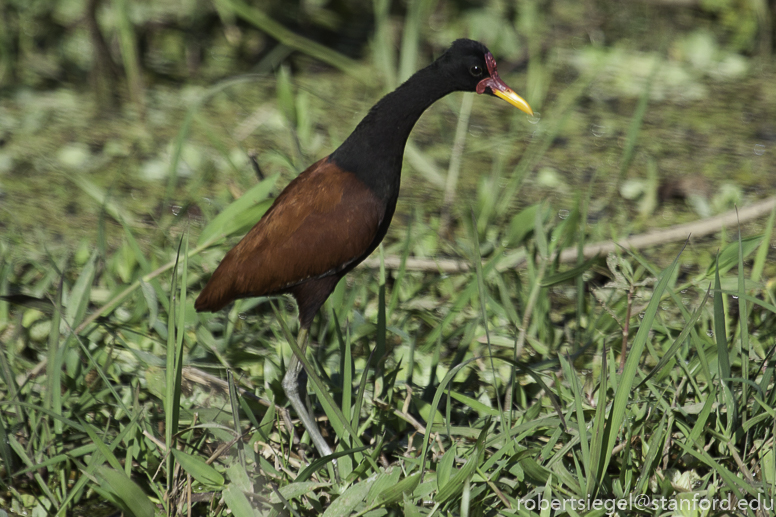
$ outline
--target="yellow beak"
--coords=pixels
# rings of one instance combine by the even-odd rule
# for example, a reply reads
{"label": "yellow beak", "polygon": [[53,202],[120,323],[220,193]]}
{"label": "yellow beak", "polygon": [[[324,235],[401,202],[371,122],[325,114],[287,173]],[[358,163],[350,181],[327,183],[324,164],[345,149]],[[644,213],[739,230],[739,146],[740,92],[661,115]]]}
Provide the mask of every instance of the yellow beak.
{"label": "yellow beak", "polygon": [[492,90],[493,94],[504,100],[524,112],[533,116],[533,112],[529,104],[521,97],[512,90],[508,88],[504,89],[505,90],[493,88]]}

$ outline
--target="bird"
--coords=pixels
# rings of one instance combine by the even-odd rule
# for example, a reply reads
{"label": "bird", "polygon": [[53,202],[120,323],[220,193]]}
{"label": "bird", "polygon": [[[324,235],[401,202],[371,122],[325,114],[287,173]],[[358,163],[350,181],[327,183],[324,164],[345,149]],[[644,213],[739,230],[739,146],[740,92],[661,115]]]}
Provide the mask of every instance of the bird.
{"label": "bird", "polygon": [[[297,301],[299,326],[297,342],[303,354],[306,350],[309,330],[316,314],[335,288],[340,279],[371,254],[385,237],[394,214],[399,193],[404,150],[409,134],[424,111],[436,101],[455,91],[472,92],[499,97],[529,115],[534,115],[528,103],[505,84],[498,74],[496,61],[486,46],[479,42],[467,39],[458,39],[437,59],[416,73],[374,105],[353,131],[335,151],[313,164],[289,183],[258,222],[233,249],[226,254],[195,301],[197,312],[216,312],[239,298],[289,294]],[[281,385],[322,458],[331,455],[332,451],[300,397],[299,375],[302,365],[295,355],[290,361]]]}

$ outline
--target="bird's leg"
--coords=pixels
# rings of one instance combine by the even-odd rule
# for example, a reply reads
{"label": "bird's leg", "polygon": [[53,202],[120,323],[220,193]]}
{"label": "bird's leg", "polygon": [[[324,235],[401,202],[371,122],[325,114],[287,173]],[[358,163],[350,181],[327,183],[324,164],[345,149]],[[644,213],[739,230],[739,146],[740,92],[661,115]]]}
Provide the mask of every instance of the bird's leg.
{"label": "bird's leg", "polygon": [[[289,364],[285,375],[282,382],[282,386],[286,395],[310,436],[316,448],[321,456],[327,456],[332,454],[332,450],[321,434],[310,411],[305,407],[299,394],[300,385],[299,380],[299,375],[303,366],[295,354]],[[299,333],[297,341],[301,353],[304,354],[307,346],[308,328],[302,328]],[[304,390],[306,394],[306,385]]]}

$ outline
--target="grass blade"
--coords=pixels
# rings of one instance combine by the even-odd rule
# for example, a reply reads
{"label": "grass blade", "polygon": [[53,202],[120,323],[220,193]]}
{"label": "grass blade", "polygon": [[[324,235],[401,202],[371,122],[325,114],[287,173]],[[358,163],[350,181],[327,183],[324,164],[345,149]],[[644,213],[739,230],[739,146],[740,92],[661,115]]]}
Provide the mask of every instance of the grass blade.
{"label": "grass blade", "polygon": [[222,8],[227,9],[256,27],[281,43],[287,46],[330,65],[363,82],[370,82],[366,78],[371,77],[369,73],[364,73],[363,68],[360,64],[333,50],[310,39],[300,35],[286,28],[281,24],[269,17],[266,13],[239,0],[218,0],[217,4]]}
{"label": "grass blade", "polygon": [[732,386],[730,382],[731,376],[731,370],[726,328],[726,313],[723,301],[719,272],[720,261],[718,256],[715,269],[713,309],[714,313],[714,340],[716,345],[717,355],[718,369],[717,373],[724,389],[726,403],[728,408],[727,431],[729,437],[737,420],[737,411],[736,402],[732,392]]}
{"label": "grass blade", "polygon": [[208,487],[220,487],[224,485],[225,479],[216,469],[198,457],[177,449],[171,449],[176,460],[186,472],[190,474],[196,480]]}
{"label": "grass blade", "polygon": [[590,461],[589,466],[586,472],[587,478],[585,493],[586,497],[593,497],[600,484],[600,480],[605,469],[601,467],[607,463],[608,456],[606,449],[607,444],[605,443],[606,437],[605,429],[606,425],[606,400],[608,389],[607,350],[604,346],[601,355],[602,360],[601,367],[601,379],[598,388],[598,396],[593,424],[590,451]]}
{"label": "grass blade", "polygon": [[[744,271],[744,254],[742,238],[739,223],[738,234],[738,272],[737,277],[739,318],[740,338],[740,354],[742,378],[743,380],[741,387],[741,401],[748,401],[749,365],[749,359],[751,352],[749,337],[748,316],[749,312],[747,308],[746,297],[746,289]],[[741,409],[740,419],[745,422],[747,418],[747,405],[745,402]]]}
{"label": "grass blade", "polygon": [[[178,353],[176,333],[182,343],[183,328],[178,326],[176,331],[176,309],[184,313],[182,304],[176,303],[178,284],[178,266],[184,239],[180,239],[175,264],[173,268],[171,286],[169,298],[168,325],[168,333],[165,378],[165,395],[164,399],[165,413],[165,444],[168,451],[176,448],[173,437],[177,434],[179,418],[181,390],[180,380],[182,369],[181,361],[177,361]],[[173,487],[173,455],[167,455],[167,489],[169,495]],[[185,283],[182,289],[185,295]]]}
{"label": "grass blade", "polygon": [[646,375],[636,387],[638,389],[651,378],[662,370],[672,359],[674,355],[679,349],[690,333],[695,328],[695,324],[700,316],[705,305],[711,293],[711,287],[710,285],[701,303],[693,314],[671,346],[663,355],[656,366]]}
{"label": "grass blade", "polygon": [[618,435],[623,423],[627,406],[632,392],[632,388],[639,362],[662,299],[663,294],[672,278],[680,256],[684,248],[684,246],[670,266],[663,271],[653,293],[633,343],[617,386],[614,400],[605,432],[606,439],[602,453],[604,461],[600,472],[606,472]]}
{"label": "grass blade", "polygon": [[275,174],[255,185],[238,199],[233,202],[217,215],[202,231],[197,242],[198,246],[202,246],[206,243],[215,241],[220,238],[238,233],[255,224],[269,207],[271,203],[268,197],[273,188],[278,175]]}
{"label": "grass blade", "polygon": [[635,110],[627,133],[620,165],[618,183],[622,182],[632,162],[635,152],[636,143],[641,129],[648,104],[650,96],[651,88],[663,63],[661,56],[657,55],[650,74],[645,84]]}
{"label": "grass blade", "polygon": [[750,277],[752,281],[756,282],[760,280],[767,258],[773,233],[774,221],[776,217],[776,209],[771,211],[770,216],[767,221],[765,230],[763,234],[763,239],[760,244],[752,267],[752,271]]}
{"label": "grass blade", "polygon": [[155,507],[148,497],[138,485],[128,477],[119,469],[114,470],[104,466],[97,468],[96,477],[101,487],[106,491],[112,494],[122,502],[124,507],[128,509],[135,517],[154,517],[155,513]]}
{"label": "grass blade", "polygon": [[[582,392],[577,375],[567,357],[563,355],[559,357],[564,375],[569,382],[572,392],[579,436],[583,465],[591,465],[591,460],[590,445],[588,437],[587,425],[582,404]],[[579,470],[579,478],[580,485],[585,486],[583,472]]]}

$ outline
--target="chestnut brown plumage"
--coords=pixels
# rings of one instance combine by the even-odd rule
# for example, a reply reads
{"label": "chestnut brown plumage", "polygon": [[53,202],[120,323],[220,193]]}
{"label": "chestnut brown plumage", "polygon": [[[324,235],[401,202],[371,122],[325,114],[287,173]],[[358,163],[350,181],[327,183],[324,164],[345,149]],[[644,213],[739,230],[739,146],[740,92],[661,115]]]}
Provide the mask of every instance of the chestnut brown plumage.
{"label": "chestnut brown plumage", "polygon": [[[391,222],[399,192],[401,167],[406,141],[415,123],[429,105],[453,91],[467,91],[495,95],[526,112],[532,113],[528,104],[504,84],[498,75],[495,61],[486,47],[476,41],[462,39],[456,41],[443,55],[378,102],[339,148],[304,171],[284,189],[264,216],[242,240],[226,255],[197,299],[195,305],[196,311],[217,311],[239,298],[289,293],[297,300],[300,322],[299,345],[303,353],[306,347],[307,334],[315,315],[343,276],[367,257],[381,242]],[[332,453],[299,396],[297,380],[301,365],[294,356],[283,380],[284,390],[322,457]]]}

